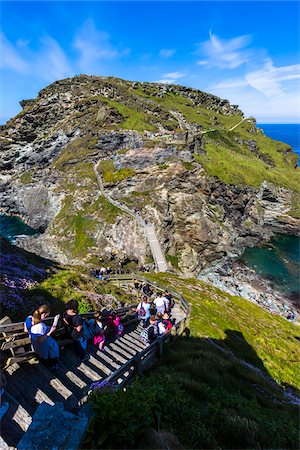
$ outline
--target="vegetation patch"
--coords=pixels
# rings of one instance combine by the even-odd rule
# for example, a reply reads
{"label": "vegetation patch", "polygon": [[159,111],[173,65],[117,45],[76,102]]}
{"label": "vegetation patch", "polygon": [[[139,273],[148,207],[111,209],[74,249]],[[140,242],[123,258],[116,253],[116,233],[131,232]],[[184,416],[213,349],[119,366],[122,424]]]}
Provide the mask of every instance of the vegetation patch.
{"label": "vegetation patch", "polygon": [[28,172],[23,173],[20,177],[19,179],[21,183],[26,185],[27,184],[33,183],[32,182],[32,174],[29,170]]}
{"label": "vegetation patch", "polygon": [[109,160],[104,160],[99,163],[98,168],[101,172],[102,173],[103,181],[107,183],[116,183],[121,181],[127,178],[134,176],[136,172],[132,169],[130,168],[123,168],[119,170],[114,167],[113,161]]}
{"label": "vegetation patch", "polygon": [[94,228],[95,222],[89,218],[85,217],[78,213],[73,219],[71,223],[71,227],[75,233],[74,248],[74,252],[73,252],[75,256],[80,256],[85,255],[89,247],[93,246],[95,243],[93,239],[89,236],[87,232],[91,227]]}
{"label": "vegetation patch", "polygon": [[112,107],[120,114],[121,114],[124,119],[121,125],[122,128],[128,130],[134,130],[143,133],[145,130],[150,131],[156,131],[156,127],[153,124],[149,123],[149,117],[143,112],[137,110],[126,105],[103,97],[103,101],[107,104]]}
{"label": "vegetation patch", "polygon": [[86,159],[90,156],[95,152],[95,146],[98,140],[97,138],[90,135],[85,135],[87,136],[77,138],[68,144],[64,149],[62,153],[54,163],[54,167],[61,170],[69,170],[69,165],[75,164]]}
{"label": "vegetation patch", "polygon": [[190,162],[182,161],[182,166],[187,170],[193,170],[195,168],[193,163]]}
{"label": "vegetation patch", "polygon": [[171,265],[177,269],[179,268],[179,255],[174,255],[166,254],[166,257],[167,261],[171,263]]}
{"label": "vegetation patch", "polygon": [[215,176],[222,181],[228,184],[248,185],[258,187],[266,180],[280,186],[296,191],[300,191],[300,172],[299,168],[295,169],[291,166],[280,167],[271,167],[260,159],[246,152],[242,154],[221,145],[216,146],[215,144],[207,139],[206,146],[206,155],[195,155],[195,160],[201,163],[206,170],[211,176]]}
{"label": "vegetation patch", "polygon": [[99,196],[97,200],[93,203],[92,204],[87,206],[86,208],[86,212],[88,213],[97,212],[98,215],[99,213],[99,219],[111,224],[115,223],[118,216],[126,214],[122,211],[122,210],[111,203],[103,196]]}

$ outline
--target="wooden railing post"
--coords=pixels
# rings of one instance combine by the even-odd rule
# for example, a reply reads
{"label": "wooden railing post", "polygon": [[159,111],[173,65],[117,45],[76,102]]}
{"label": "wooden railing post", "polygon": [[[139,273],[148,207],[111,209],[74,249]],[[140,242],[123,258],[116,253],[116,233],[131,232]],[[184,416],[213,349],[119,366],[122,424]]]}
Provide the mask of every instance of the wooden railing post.
{"label": "wooden railing post", "polygon": [[141,376],[143,371],[142,368],[142,363],[141,358],[139,354],[137,354],[134,356],[133,365],[134,363],[134,368],[136,375],[140,377]]}
{"label": "wooden railing post", "polygon": [[161,338],[158,338],[157,341],[158,350],[158,354],[159,358],[162,356],[163,350],[163,342]]}

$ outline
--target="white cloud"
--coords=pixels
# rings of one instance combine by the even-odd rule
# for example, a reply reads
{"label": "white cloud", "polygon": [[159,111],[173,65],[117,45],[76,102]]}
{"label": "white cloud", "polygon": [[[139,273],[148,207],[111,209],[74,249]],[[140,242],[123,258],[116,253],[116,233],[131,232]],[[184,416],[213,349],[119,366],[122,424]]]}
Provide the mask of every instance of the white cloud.
{"label": "white cloud", "polygon": [[210,38],[208,41],[198,44],[198,48],[195,53],[205,57],[197,62],[197,64],[209,67],[209,68],[214,67],[232,69],[236,68],[245,63],[250,59],[251,54],[250,50],[244,50],[248,46],[252,39],[250,35],[244,35],[230,39],[221,39],[210,32]]}
{"label": "white cloud", "polygon": [[36,68],[40,75],[47,81],[52,81],[74,75],[74,70],[71,66],[65,53],[56,40],[49,36],[42,38],[43,46],[41,52],[36,55]]}
{"label": "white cloud", "polygon": [[177,79],[184,77],[186,74],[183,72],[181,72],[177,71],[179,72],[171,72],[163,75],[163,77],[174,79],[176,80]]}
{"label": "white cloud", "polygon": [[130,50],[127,48],[120,50],[111,44],[110,40],[110,36],[107,32],[99,31],[94,24],[92,20],[88,20],[80,29],[74,39],[73,44],[74,48],[78,50],[80,54],[80,58],[78,62],[79,69],[87,73],[101,67],[102,62],[105,60],[112,60],[129,54]]}
{"label": "white cloud", "polygon": [[242,77],[228,79],[211,86],[208,90],[221,97],[226,98],[231,102],[239,105],[246,115],[255,116],[258,121],[265,122],[283,122],[300,120],[300,97],[299,92],[300,64],[280,67],[275,67],[270,59],[265,62],[261,68],[247,73]]}
{"label": "white cloud", "polygon": [[279,96],[284,95],[284,91],[283,82],[299,79],[300,77],[300,64],[281,67],[275,67],[270,59],[264,64],[264,65],[261,69],[250,72],[246,74],[245,79],[250,86],[258,91],[263,93],[266,97]]}
{"label": "white cloud", "polygon": [[161,49],[159,53],[159,56],[163,58],[169,58],[175,54],[176,52],[176,50],[174,49]]}
{"label": "white cloud", "polygon": [[186,76],[186,73],[177,71],[178,72],[170,72],[162,75],[163,78],[157,81],[158,83],[171,84],[176,84],[177,80]]}
{"label": "white cloud", "polygon": [[0,67],[4,69],[10,69],[19,73],[24,74],[28,72],[29,68],[29,64],[23,59],[19,53],[18,49],[13,46],[4,35],[3,33],[0,33]]}

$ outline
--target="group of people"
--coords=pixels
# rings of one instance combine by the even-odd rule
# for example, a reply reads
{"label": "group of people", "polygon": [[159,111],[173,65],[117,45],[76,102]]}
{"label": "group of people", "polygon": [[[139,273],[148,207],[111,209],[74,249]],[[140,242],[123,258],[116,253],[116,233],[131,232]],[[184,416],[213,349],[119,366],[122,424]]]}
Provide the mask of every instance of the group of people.
{"label": "group of people", "polygon": [[[66,310],[60,319],[68,337],[73,341],[76,354],[82,361],[86,361],[90,357],[87,348],[89,339],[93,339],[93,343],[100,351],[104,351],[105,340],[108,335],[118,338],[122,333],[124,328],[119,317],[115,311],[95,312],[92,319],[84,320],[78,313],[78,304],[77,300],[70,300],[66,305]],[[58,321],[55,321],[51,327],[46,325],[44,321],[50,314],[50,309],[49,305],[42,305],[25,319],[24,328],[31,338],[32,347],[39,357],[42,363],[47,366],[50,370],[55,370],[59,368],[59,348],[58,344],[52,335],[57,328]]]}
{"label": "group of people", "polygon": [[138,271],[141,272],[155,272],[156,268],[156,266],[154,262],[151,266],[147,264],[139,266]]}
{"label": "group of people", "polygon": [[146,286],[135,286],[140,288],[143,294],[143,298],[138,305],[136,310],[138,317],[143,321],[143,329],[140,335],[141,339],[146,342],[151,343],[168,332],[174,324],[174,319],[171,319],[172,313],[172,309],[174,305],[174,301],[170,292],[167,289],[163,294],[159,294],[153,291],[149,284],[144,285]]}
{"label": "group of people", "polygon": [[[115,311],[111,310],[104,310],[94,313],[92,318],[88,320],[84,320],[78,313],[78,300],[71,300],[66,303],[66,311],[61,315],[55,316],[52,326],[45,325],[45,319],[50,316],[50,309],[49,305],[43,304],[25,319],[24,328],[30,337],[32,346],[42,363],[46,365],[50,370],[55,370],[59,368],[59,357],[60,355],[59,346],[53,335],[58,326],[64,326],[67,337],[73,341],[75,352],[81,361],[85,361],[89,358],[88,347],[88,341],[92,341],[94,345],[101,351],[105,351],[105,343],[108,337],[117,338],[122,335],[124,328],[119,317]],[[175,320],[170,320],[174,303],[172,296],[168,290],[161,294],[155,293],[148,284],[144,285],[134,285],[140,291],[139,295],[141,299],[136,309],[136,317],[142,321],[143,325],[143,330],[140,338],[149,343],[168,332],[173,325]]]}
{"label": "group of people", "polygon": [[100,280],[105,280],[107,276],[109,276],[113,271],[111,267],[103,267],[103,266],[98,269],[91,269],[90,274],[90,275],[95,277],[99,279]]}

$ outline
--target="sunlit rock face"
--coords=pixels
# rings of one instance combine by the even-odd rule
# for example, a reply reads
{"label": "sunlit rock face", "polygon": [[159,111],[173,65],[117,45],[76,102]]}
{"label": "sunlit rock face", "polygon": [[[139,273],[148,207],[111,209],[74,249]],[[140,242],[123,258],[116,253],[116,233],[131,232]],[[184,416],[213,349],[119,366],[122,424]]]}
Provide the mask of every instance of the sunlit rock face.
{"label": "sunlit rock face", "polygon": [[[100,257],[112,261],[132,261],[143,263],[149,260],[149,250],[144,231],[131,215],[111,204],[105,194],[139,213],[146,220],[154,224],[161,244],[173,269],[188,275],[197,275],[205,269],[240,255],[246,246],[253,246],[276,231],[295,234],[299,231],[299,220],[293,212],[297,197],[293,180],[299,176],[292,150],[285,144],[272,141],[256,128],[255,119],[244,120],[242,112],[234,105],[210,94],[185,87],[155,83],[135,83],[113,78],[82,76],[56,82],[42,90],[36,99],[21,102],[23,111],[2,128],[1,147],[0,206],[2,212],[21,216],[30,226],[43,232],[40,236],[24,239],[22,246],[65,263],[91,262]],[[105,195],[101,194],[94,170],[95,163],[102,177]],[[241,124],[233,131],[229,131],[235,124]]]}

